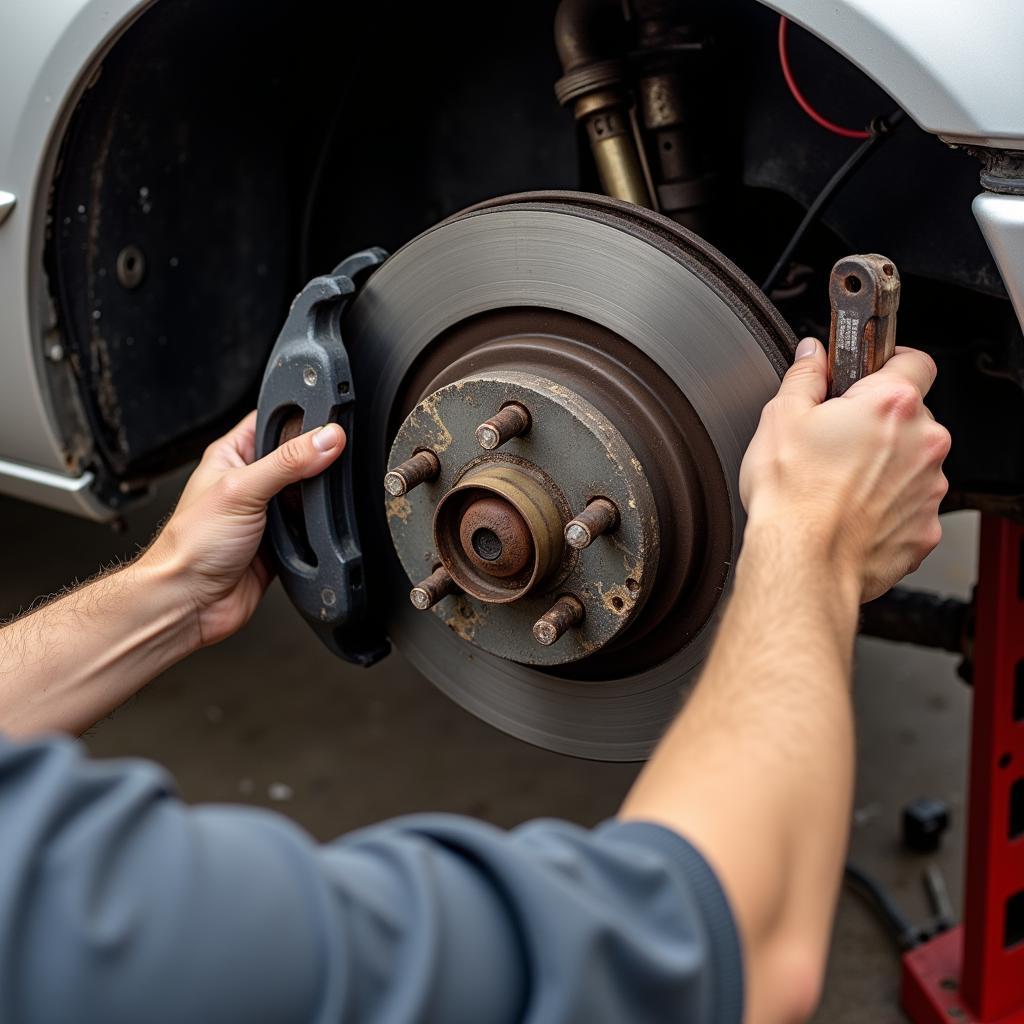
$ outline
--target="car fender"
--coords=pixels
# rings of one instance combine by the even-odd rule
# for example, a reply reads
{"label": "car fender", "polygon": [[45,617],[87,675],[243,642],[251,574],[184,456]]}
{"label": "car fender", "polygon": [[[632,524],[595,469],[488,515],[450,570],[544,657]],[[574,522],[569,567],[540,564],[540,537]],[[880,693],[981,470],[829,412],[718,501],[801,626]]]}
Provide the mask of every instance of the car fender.
{"label": "car fender", "polygon": [[817,35],[871,77],[924,129],[950,142],[1010,149],[1024,149],[1024,25],[1019,0],[986,0],[985,4],[964,0],[939,6],[923,0],[767,0],[765,5]]}
{"label": "car fender", "polygon": [[[43,265],[48,195],[61,140],[77,101],[99,70],[104,54],[152,0],[48,0],[44,5],[25,0],[6,0],[0,7],[0,191],[10,194],[6,215],[0,223],[0,378],[3,382],[3,400],[0,404],[0,458],[26,467],[16,492],[29,498],[95,516],[105,515],[85,487],[68,486],[65,481],[83,476],[80,470],[69,461],[45,380],[47,349],[57,343]],[[63,478],[65,486],[56,488],[46,485],[53,478]]]}

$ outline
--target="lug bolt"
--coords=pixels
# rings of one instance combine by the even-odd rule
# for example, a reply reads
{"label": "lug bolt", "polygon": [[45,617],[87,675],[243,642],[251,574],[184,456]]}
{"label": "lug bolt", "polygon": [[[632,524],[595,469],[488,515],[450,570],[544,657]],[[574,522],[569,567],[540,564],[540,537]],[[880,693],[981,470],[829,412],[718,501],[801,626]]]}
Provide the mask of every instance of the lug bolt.
{"label": "lug bolt", "polygon": [[534,625],[532,631],[537,642],[544,646],[551,646],[569,629],[582,623],[585,612],[583,604],[573,595],[562,595],[554,604]]}
{"label": "lug bolt", "polygon": [[596,498],[588,504],[584,510],[566,525],[564,533],[566,543],[574,549],[581,550],[589,546],[595,538],[616,528],[619,524],[620,518],[616,506],[610,501],[604,498]]}
{"label": "lug bolt", "polygon": [[384,487],[388,494],[394,497],[402,496],[422,482],[436,478],[440,472],[440,461],[432,451],[425,450],[416,453],[409,459],[387,473],[384,479]]}
{"label": "lug bolt", "polygon": [[523,406],[516,403],[510,403],[502,408],[497,414],[476,428],[475,435],[480,446],[486,450],[496,449],[514,437],[522,435],[529,430],[531,423],[530,413]]}
{"label": "lug bolt", "polygon": [[410,592],[410,601],[417,610],[423,611],[432,607],[444,597],[455,592],[458,588],[455,582],[442,565],[436,569],[432,574],[412,588]]}

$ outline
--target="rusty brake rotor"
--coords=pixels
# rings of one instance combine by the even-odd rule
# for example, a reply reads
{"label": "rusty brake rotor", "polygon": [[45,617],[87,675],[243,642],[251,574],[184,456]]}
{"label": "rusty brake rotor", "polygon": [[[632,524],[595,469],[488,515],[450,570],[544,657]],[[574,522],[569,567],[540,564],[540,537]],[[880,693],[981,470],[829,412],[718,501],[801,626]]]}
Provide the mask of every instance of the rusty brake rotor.
{"label": "rusty brake rotor", "polygon": [[516,736],[561,752],[608,760],[643,758],[669,721],[707,651],[711,627],[737,551],[743,516],[737,492],[739,463],[764,403],[774,392],[795,340],[764,294],[722,255],[673,222],[628,204],[573,192],[509,196],[463,212],[412,240],[371,277],[347,314],[346,337],[363,398],[357,426],[364,488],[387,486],[373,530],[378,545],[397,552],[385,596],[392,640],[433,683],[473,713]]}

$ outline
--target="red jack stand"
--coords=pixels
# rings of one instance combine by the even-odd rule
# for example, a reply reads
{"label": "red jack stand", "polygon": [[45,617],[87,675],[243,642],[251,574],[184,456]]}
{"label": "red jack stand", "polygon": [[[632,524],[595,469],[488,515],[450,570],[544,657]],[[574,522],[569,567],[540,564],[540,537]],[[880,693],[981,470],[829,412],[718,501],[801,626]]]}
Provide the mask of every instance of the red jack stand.
{"label": "red jack stand", "polygon": [[973,703],[963,924],[904,954],[901,1001],[904,1010],[914,1024],[1024,1024],[1024,528],[994,515],[982,515],[973,664]]}

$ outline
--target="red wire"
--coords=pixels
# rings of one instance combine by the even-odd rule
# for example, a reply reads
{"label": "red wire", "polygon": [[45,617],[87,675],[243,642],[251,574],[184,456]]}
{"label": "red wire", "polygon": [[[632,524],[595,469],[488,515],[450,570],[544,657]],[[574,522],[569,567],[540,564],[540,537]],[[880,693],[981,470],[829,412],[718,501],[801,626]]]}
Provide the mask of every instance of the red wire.
{"label": "red wire", "polygon": [[843,127],[827,119],[816,110],[801,92],[795,81],[790,65],[787,47],[787,34],[788,20],[784,17],[780,17],[778,33],[778,47],[781,69],[786,83],[794,99],[804,112],[816,123],[823,128],[841,137],[862,140],[871,137],[871,132]]}

